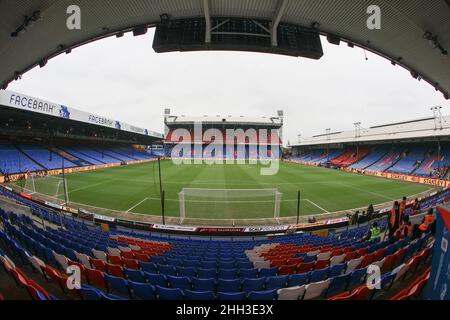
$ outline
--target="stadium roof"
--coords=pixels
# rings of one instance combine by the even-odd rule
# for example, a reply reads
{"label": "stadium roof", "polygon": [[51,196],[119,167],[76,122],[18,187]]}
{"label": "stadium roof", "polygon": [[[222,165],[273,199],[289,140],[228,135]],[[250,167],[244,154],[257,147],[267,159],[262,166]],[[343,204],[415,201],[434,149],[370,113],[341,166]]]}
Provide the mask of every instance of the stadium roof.
{"label": "stadium roof", "polygon": [[273,126],[278,128],[283,125],[282,120],[278,117],[257,117],[235,116],[228,115],[204,116],[183,116],[185,115],[177,116],[172,115],[166,118],[166,123],[168,126],[177,125],[187,124],[192,125],[199,122],[205,124],[224,125],[228,124],[237,125],[242,125],[267,126]]}
{"label": "stadium roof", "polygon": [[57,117],[63,119],[72,120],[92,125],[96,125],[113,129],[124,131],[142,136],[157,138],[163,138],[162,134],[128,124],[118,120],[109,119],[109,118],[78,110],[68,106],[47,101],[42,99],[29,96],[19,93],[7,90],[0,91],[0,106],[42,114],[48,116]]}
{"label": "stadium roof", "polygon": [[[130,31],[137,26],[153,26],[160,21],[160,16],[167,13],[170,18],[189,18],[206,16],[241,17],[279,21],[310,27],[313,23],[321,33],[334,35],[347,42],[364,47],[379,54],[408,69],[414,77],[425,80],[444,93],[447,99],[450,91],[450,61],[447,55],[441,54],[450,48],[450,0],[436,0],[432,1],[418,0],[376,0],[340,1],[318,0],[178,0],[135,0],[131,1],[115,0],[5,0],[0,2],[0,84],[4,86],[38,64],[44,66],[49,58],[88,42],[125,31]],[[66,26],[68,6],[77,4],[81,10],[81,30],[69,30]],[[376,4],[381,8],[381,30],[369,30],[366,24],[368,17],[367,10],[369,6]],[[26,28],[26,32],[15,37],[10,36],[24,24],[25,16],[29,17],[39,10],[41,19]]]}
{"label": "stadium roof", "polygon": [[450,115],[443,117],[414,119],[402,122],[379,125],[368,128],[359,127],[359,129],[355,126],[354,130],[345,131],[334,133],[317,135],[312,137],[302,137],[300,143],[292,145],[293,147],[298,146],[306,146],[332,144],[368,142],[374,142],[398,140],[413,139],[427,139],[439,137],[450,137]]}

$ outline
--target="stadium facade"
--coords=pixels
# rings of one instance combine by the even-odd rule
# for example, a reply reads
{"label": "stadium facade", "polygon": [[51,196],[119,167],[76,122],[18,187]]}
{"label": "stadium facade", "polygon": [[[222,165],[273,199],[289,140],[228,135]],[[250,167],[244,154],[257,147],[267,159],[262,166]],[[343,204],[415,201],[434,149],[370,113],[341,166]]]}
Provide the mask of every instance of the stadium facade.
{"label": "stadium facade", "polygon": [[328,131],[327,133],[304,138],[300,136],[300,140],[298,144],[292,146],[292,155],[291,160],[310,165],[338,168],[347,171],[396,179],[445,187],[449,186],[450,146],[450,117],[436,113],[434,117],[415,119],[394,123],[388,123],[367,128],[362,127],[360,123],[355,123],[354,130],[335,132]]}
{"label": "stadium facade", "polygon": [[128,124],[118,120],[81,111],[74,108],[11,91],[0,91],[0,111],[2,122],[0,126],[0,181],[13,181],[23,178],[24,173],[37,172],[56,175],[61,173],[61,169],[65,168],[69,172],[92,170],[112,166],[135,163],[156,158],[151,152],[147,152],[150,147],[158,142],[162,145],[163,135],[153,131]]}
{"label": "stadium facade", "polygon": [[278,111],[277,115],[272,117],[251,117],[226,115],[206,116],[179,116],[170,114],[170,109],[166,109],[164,119],[166,136],[165,141],[167,155],[173,158],[189,158],[208,159],[215,158],[219,160],[225,159],[248,160],[273,158],[277,160],[281,158],[283,116],[283,111]]}

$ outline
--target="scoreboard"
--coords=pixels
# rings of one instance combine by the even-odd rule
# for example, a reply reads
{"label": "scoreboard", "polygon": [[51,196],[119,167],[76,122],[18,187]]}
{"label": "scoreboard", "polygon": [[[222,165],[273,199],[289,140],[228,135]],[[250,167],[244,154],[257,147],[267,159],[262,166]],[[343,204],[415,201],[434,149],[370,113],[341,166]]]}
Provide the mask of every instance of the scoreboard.
{"label": "scoreboard", "polygon": [[157,53],[177,51],[229,50],[236,51],[246,51],[279,54],[297,57],[304,57],[314,59],[320,59],[323,55],[323,51],[320,36],[316,30],[292,24],[280,23],[277,29],[277,45],[273,46],[271,41],[270,28],[271,21],[239,18],[211,18],[211,41],[207,43],[205,39],[207,28],[205,18],[194,18],[192,19],[185,19],[171,20],[157,25],[153,44],[153,48]]}

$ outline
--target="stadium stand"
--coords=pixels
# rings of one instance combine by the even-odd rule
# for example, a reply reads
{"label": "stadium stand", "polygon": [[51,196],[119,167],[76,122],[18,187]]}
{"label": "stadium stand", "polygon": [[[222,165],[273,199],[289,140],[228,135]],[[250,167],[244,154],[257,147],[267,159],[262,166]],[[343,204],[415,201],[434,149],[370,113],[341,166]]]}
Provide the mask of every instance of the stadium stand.
{"label": "stadium stand", "polygon": [[0,142],[0,171],[5,174],[11,174],[24,172],[28,171],[32,171],[43,170],[44,168],[39,165],[17,149],[15,146],[10,143],[6,142]]}
{"label": "stadium stand", "polygon": [[109,163],[118,163],[139,160],[146,160],[155,158],[155,155],[138,151],[130,147],[117,147],[113,146],[101,148],[94,150],[85,146],[66,146],[62,145],[48,149],[38,144],[19,144],[15,145],[7,142],[0,142],[0,172],[6,174],[22,173],[27,172],[57,169],[62,168],[64,159],[64,168],[79,167]]}
{"label": "stadium stand", "polygon": [[9,142],[0,142],[0,173],[7,174],[12,174],[57,169],[62,168],[64,158],[64,167],[67,168],[100,165],[107,163],[117,163],[140,160],[148,160],[157,157],[153,154],[139,151],[131,147],[118,147],[114,146],[99,148],[94,150],[86,146],[69,146],[61,145],[57,147],[51,147],[47,148],[37,144],[13,144]]}
{"label": "stadium stand", "polygon": [[374,147],[375,150],[372,150],[365,158],[360,160],[348,167],[356,170],[360,170],[365,169],[369,167],[380,160],[383,157],[387,154],[388,150],[389,149],[385,146]]}
{"label": "stadium stand", "polygon": [[407,149],[403,154],[400,160],[393,166],[386,171],[393,172],[406,174],[413,173],[417,169],[419,164],[424,160],[427,149],[423,144],[418,146],[414,146]]}
{"label": "stadium stand", "polygon": [[[53,169],[62,168],[63,164],[63,158],[57,154],[47,149],[45,149],[37,145],[23,144],[19,144],[21,145],[17,145],[18,150],[21,151],[34,161],[39,164],[46,169]],[[77,166],[71,162],[64,158],[64,166],[68,168]]]}
{"label": "stadium stand", "polygon": [[365,148],[360,148],[357,150],[353,150],[353,153],[346,159],[339,164],[343,167],[346,167],[355,163],[362,159],[369,154],[370,150]]}
{"label": "stadium stand", "polygon": [[[72,292],[71,297],[93,300],[146,299],[172,300],[181,299],[261,299],[265,300],[282,299],[304,300],[329,298],[333,300],[364,298],[376,299],[385,293],[389,293],[394,285],[403,281],[405,277],[413,277],[420,265],[427,265],[430,254],[430,234],[415,240],[405,239],[392,243],[378,239],[364,240],[368,226],[342,232],[339,237],[308,235],[276,236],[271,239],[226,241],[181,239],[170,239],[124,231],[104,232],[92,229],[68,217],[59,217],[53,213],[41,210],[40,216],[53,224],[59,225],[58,229],[40,227],[28,216],[0,210],[0,217],[3,227],[0,231],[0,243],[21,265],[30,266],[43,278],[60,288],[58,294],[53,296],[13,264],[10,259],[2,255],[2,263],[9,276],[17,278],[27,289],[31,298],[41,300],[68,298],[66,269],[68,265],[76,265],[81,269],[83,281],[81,288]],[[370,264],[378,264],[382,269],[381,290],[362,290],[367,268]],[[381,227],[386,228],[386,222]]]}
{"label": "stadium stand", "polygon": [[446,171],[447,172],[450,165],[450,153],[449,146],[444,145],[439,155],[436,150],[424,160],[422,162],[419,167],[414,174],[425,176],[433,176],[435,171],[441,168],[443,172],[440,173],[441,176],[445,176]]}
{"label": "stadium stand", "polygon": [[391,167],[400,160],[401,157],[403,152],[403,148],[392,148],[385,156],[378,161],[372,165],[366,168],[366,170],[380,171],[384,171]]}

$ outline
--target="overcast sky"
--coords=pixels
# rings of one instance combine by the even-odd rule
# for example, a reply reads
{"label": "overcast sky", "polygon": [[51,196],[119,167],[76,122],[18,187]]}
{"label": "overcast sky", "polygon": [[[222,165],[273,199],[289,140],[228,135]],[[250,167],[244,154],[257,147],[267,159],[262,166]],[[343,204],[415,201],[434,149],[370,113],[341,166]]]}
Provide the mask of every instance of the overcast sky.
{"label": "overcast sky", "polygon": [[352,130],[354,122],[361,121],[363,127],[431,115],[430,106],[444,105],[444,114],[450,114],[449,103],[427,83],[413,79],[407,71],[400,67],[393,67],[389,61],[369,53],[367,62],[360,48],[349,48],[344,44],[337,46],[331,45],[323,38],[324,56],[318,61],[307,59],[265,54],[234,52],[200,52],[155,54],[152,48],[153,29],[146,36],[134,37],[130,33],[119,39],[114,37],[92,43],[76,49],[69,55],[61,55],[53,59],[42,69],[36,68],[25,74],[21,80],[12,83],[8,89],[118,120],[163,133],[163,108],[170,107],[175,115],[194,115],[275,116],[278,109],[285,110],[284,140],[295,144],[299,132],[304,137],[325,132],[325,127],[334,130]]}

